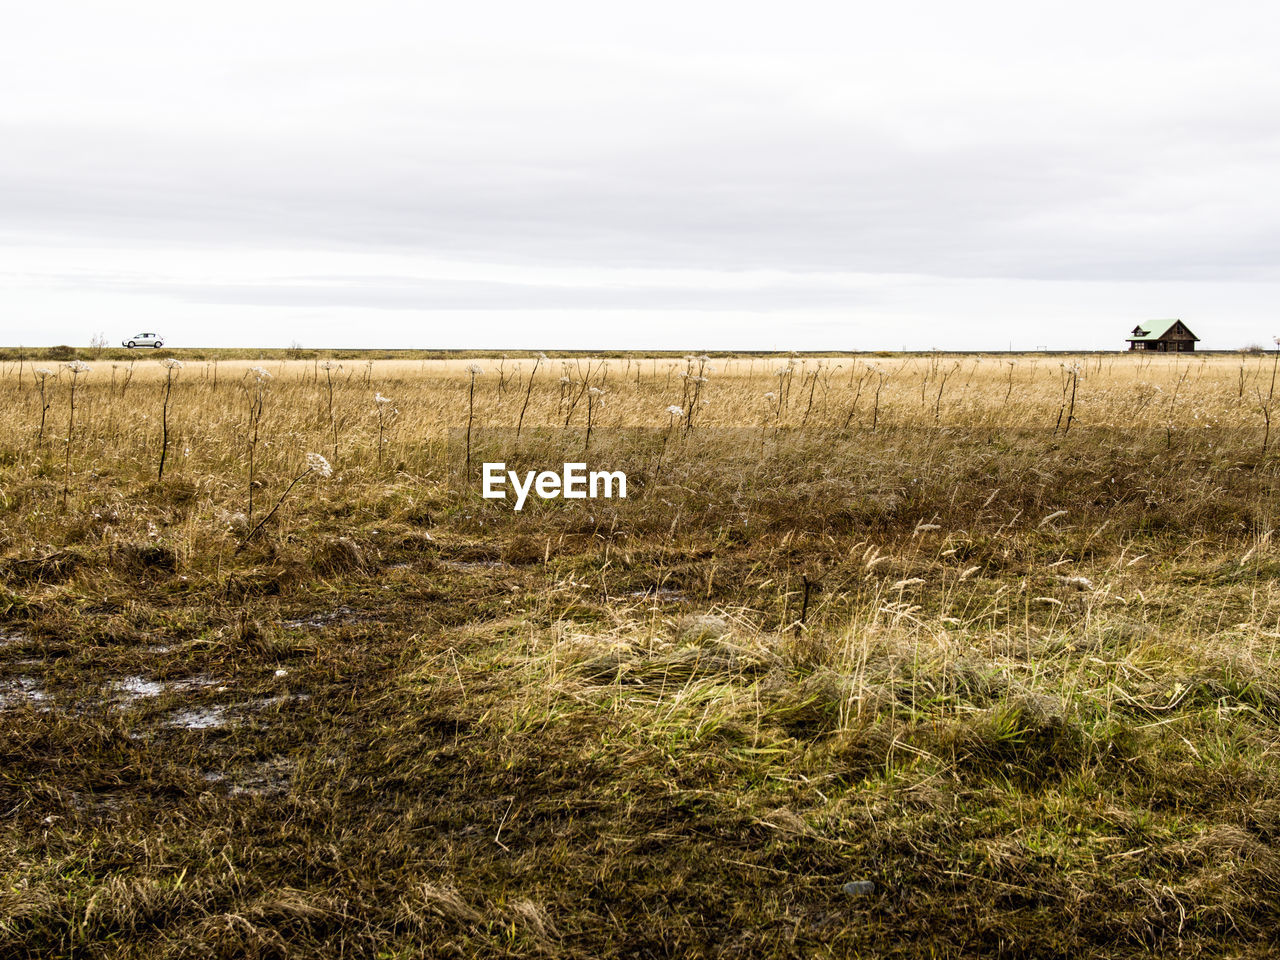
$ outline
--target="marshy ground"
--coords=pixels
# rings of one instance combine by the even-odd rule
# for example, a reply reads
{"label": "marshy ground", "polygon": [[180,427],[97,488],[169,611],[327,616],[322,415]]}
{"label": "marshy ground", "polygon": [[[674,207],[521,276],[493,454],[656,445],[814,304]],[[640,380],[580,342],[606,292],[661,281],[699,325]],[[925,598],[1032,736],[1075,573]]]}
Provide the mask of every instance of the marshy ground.
{"label": "marshy ground", "polygon": [[[576,359],[384,360],[188,360],[182,369],[108,353],[80,373],[49,359],[0,361],[0,957],[818,956],[1265,956],[1280,933],[1280,557],[1275,546],[1277,464],[1269,432],[1276,357],[899,358]],[[523,511],[478,496],[480,461],[558,468],[567,459],[628,471],[628,500],[530,501]],[[308,472],[306,453],[323,454],[334,473]]]}

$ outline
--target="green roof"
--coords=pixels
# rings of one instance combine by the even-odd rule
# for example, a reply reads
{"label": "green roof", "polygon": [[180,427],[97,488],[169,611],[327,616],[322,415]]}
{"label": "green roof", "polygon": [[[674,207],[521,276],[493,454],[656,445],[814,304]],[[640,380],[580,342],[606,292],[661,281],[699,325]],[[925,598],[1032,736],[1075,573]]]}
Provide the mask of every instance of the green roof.
{"label": "green roof", "polygon": [[[1160,340],[1173,326],[1179,322],[1179,318],[1148,321],[1137,325],[1142,332],[1141,335],[1132,335],[1127,339],[1131,342],[1137,341]],[[1200,339],[1192,333],[1192,339]],[[1192,332],[1188,328],[1188,333]]]}

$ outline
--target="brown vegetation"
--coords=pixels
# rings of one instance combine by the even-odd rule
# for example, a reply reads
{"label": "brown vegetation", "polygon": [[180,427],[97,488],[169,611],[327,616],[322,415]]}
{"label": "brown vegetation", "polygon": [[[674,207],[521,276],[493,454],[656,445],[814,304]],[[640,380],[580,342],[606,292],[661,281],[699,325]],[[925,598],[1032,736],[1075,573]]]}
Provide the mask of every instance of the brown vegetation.
{"label": "brown vegetation", "polygon": [[[805,956],[1263,955],[1280,932],[1280,718],[1277,463],[1265,446],[1273,356],[1238,357],[610,359],[508,360],[394,360],[190,361],[181,371],[105,355],[86,374],[14,357],[0,372],[0,957]],[[629,473],[628,500],[531,501],[522,512],[478,496],[479,462],[500,459],[524,469],[576,460]]]}

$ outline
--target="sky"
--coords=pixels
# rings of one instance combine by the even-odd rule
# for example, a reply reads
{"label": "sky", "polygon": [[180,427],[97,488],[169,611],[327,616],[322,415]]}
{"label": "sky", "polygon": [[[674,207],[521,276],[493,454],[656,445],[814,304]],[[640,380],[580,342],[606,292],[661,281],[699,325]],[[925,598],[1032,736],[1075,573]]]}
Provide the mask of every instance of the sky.
{"label": "sky", "polygon": [[1280,9],[1252,2],[838,2],[442,3],[228,1],[197,4],[49,0],[6,7],[0,48],[0,344],[83,344],[157,329],[172,346],[719,349],[1122,349],[1128,330],[1145,319],[1182,317],[1210,349],[1270,342],[1280,331]]}

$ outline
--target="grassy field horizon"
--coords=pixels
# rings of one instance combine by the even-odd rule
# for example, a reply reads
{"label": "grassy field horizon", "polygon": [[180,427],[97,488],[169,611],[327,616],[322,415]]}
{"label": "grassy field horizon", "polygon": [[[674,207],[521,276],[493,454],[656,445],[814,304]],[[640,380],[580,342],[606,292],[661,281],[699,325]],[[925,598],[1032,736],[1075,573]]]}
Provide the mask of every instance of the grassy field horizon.
{"label": "grassy field horizon", "polygon": [[[469,349],[448,348],[241,347],[168,346],[160,348],[79,347],[62,344],[41,346],[0,345],[0,362],[62,362],[71,360],[115,362],[144,360],[171,357],[201,361],[226,360],[429,360],[434,359],[531,360],[541,355],[557,359],[648,359],[677,360],[691,356],[768,359],[804,358],[808,360],[945,356],[982,357],[1050,357],[1136,355],[1122,347],[1100,347],[1092,350],[1064,349],[1003,349],[950,350],[928,349],[878,350],[837,349],[823,350],[755,350],[698,348],[662,350],[620,348],[570,349],[551,347]],[[1190,355],[1209,356],[1258,355],[1271,352],[1258,343],[1235,348],[1199,349]]]}

